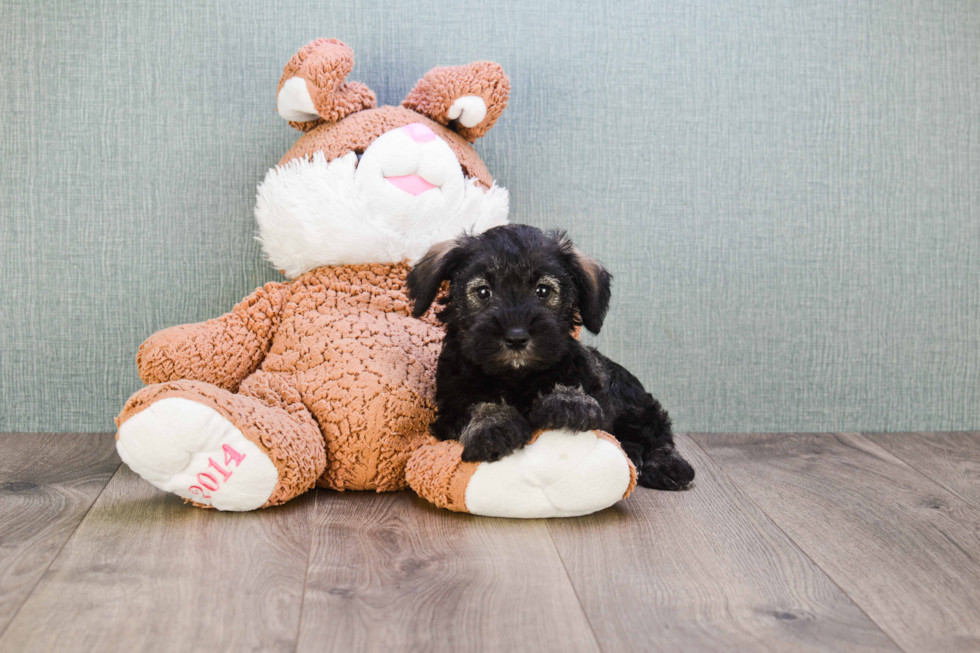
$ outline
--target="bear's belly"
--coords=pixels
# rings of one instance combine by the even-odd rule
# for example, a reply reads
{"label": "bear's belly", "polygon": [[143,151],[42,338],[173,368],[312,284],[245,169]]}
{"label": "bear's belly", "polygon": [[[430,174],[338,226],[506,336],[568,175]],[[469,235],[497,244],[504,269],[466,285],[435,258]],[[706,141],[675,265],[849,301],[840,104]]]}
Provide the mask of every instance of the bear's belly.
{"label": "bear's belly", "polygon": [[327,467],[317,484],[339,490],[396,490],[405,488],[404,468],[411,453],[428,440],[428,427],[434,416],[435,371],[443,333],[438,327],[403,314],[368,310],[348,315],[313,314],[289,319],[280,325],[270,351],[262,365],[263,371],[288,375],[321,428],[327,449]]}

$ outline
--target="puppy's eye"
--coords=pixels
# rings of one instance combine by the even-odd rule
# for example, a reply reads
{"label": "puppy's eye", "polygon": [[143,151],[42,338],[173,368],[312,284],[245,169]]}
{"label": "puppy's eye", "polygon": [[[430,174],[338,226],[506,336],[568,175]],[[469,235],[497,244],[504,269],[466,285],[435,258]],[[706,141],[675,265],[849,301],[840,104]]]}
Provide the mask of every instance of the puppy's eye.
{"label": "puppy's eye", "polygon": [[481,286],[475,290],[476,295],[480,300],[485,301],[489,300],[492,296],[492,290],[487,286]]}
{"label": "puppy's eye", "polygon": [[539,284],[536,288],[535,293],[538,298],[542,299],[546,299],[551,296],[553,291],[551,287],[547,285],[543,284]]}

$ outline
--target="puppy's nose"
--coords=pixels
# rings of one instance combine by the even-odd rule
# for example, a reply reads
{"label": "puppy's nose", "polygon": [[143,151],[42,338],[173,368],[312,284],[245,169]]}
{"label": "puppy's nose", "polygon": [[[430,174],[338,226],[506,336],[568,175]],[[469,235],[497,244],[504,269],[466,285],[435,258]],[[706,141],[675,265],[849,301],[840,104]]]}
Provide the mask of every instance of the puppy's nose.
{"label": "puppy's nose", "polygon": [[520,328],[512,328],[506,332],[503,338],[509,348],[517,350],[524,349],[529,341],[529,335],[526,329]]}
{"label": "puppy's nose", "polygon": [[422,143],[430,141],[436,138],[436,134],[428,127],[420,123],[411,123],[402,128],[410,138],[417,142]]}

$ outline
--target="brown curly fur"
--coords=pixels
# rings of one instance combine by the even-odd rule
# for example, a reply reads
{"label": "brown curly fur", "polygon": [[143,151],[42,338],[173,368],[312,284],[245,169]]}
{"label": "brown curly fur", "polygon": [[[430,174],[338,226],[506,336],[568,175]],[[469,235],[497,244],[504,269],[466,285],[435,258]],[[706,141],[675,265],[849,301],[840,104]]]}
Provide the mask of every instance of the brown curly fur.
{"label": "brown curly fur", "polygon": [[376,107],[376,95],[363,84],[356,82],[344,82],[354,65],[353,51],[339,40],[322,38],[309,43],[298,51],[285,66],[276,91],[278,95],[286,81],[295,76],[303,78],[320,119],[309,122],[288,121],[290,125],[301,131],[309,131],[325,121],[330,122],[338,121],[355,112]]}
{"label": "brown curly fur", "polygon": [[455,130],[470,143],[488,133],[507,105],[510,89],[509,79],[499,64],[486,61],[481,61],[462,66],[440,67],[431,70],[420,80],[402,103],[403,107],[425,115],[445,126],[451,122],[447,114],[454,101],[462,96],[479,96],[484,100],[487,110],[486,116],[478,125],[469,128],[458,125]]}
{"label": "brown curly fur", "polygon": [[[443,333],[431,316],[422,321],[412,319],[404,285],[409,266],[400,263],[320,267],[288,283],[267,283],[225,315],[203,323],[173,327],[153,335],[141,346],[137,361],[141,379],[152,386],[136,394],[118,419],[119,424],[133,414],[133,406],[156,400],[162,390],[198,394],[204,403],[217,405],[246,434],[259,428],[243,410],[243,397],[253,397],[278,415],[283,424],[263,427],[286,431],[297,438],[298,424],[315,424],[329,461],[319,474],[317,485],[338,490],[398,490],[407,487],[403,471],[410,455],[428,440],[427,428],[433,417],[433,375]],[[293,496],[308,488],[295,486]]]}

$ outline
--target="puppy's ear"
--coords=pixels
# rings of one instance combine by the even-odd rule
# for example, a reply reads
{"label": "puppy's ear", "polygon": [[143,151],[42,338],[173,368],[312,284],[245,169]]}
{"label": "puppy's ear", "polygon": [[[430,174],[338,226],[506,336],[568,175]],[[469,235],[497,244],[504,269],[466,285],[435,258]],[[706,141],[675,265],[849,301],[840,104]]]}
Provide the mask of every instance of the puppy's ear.
{"label": "puppy's ear", "polygon": [[611,296],[611,285],[612,275],[604,268],[600,262],[578,250],[564,234],[559,234],[561,248],[566,267],[576,287],[578,295],[578,309],[582,324],[586,329],[594,334],[599,333],[608,309]]}
{"label": "puppy's ear", "polygon": [[407,277],[408,295],[413,304],[412,317],[419,318],[427,311],[435,299],[440,289],[442,282],[449,279],[453,271],[463,259],[465,255],[464,249],[456,240],[448,240],[433,245],[428,251],[413,267]]}

